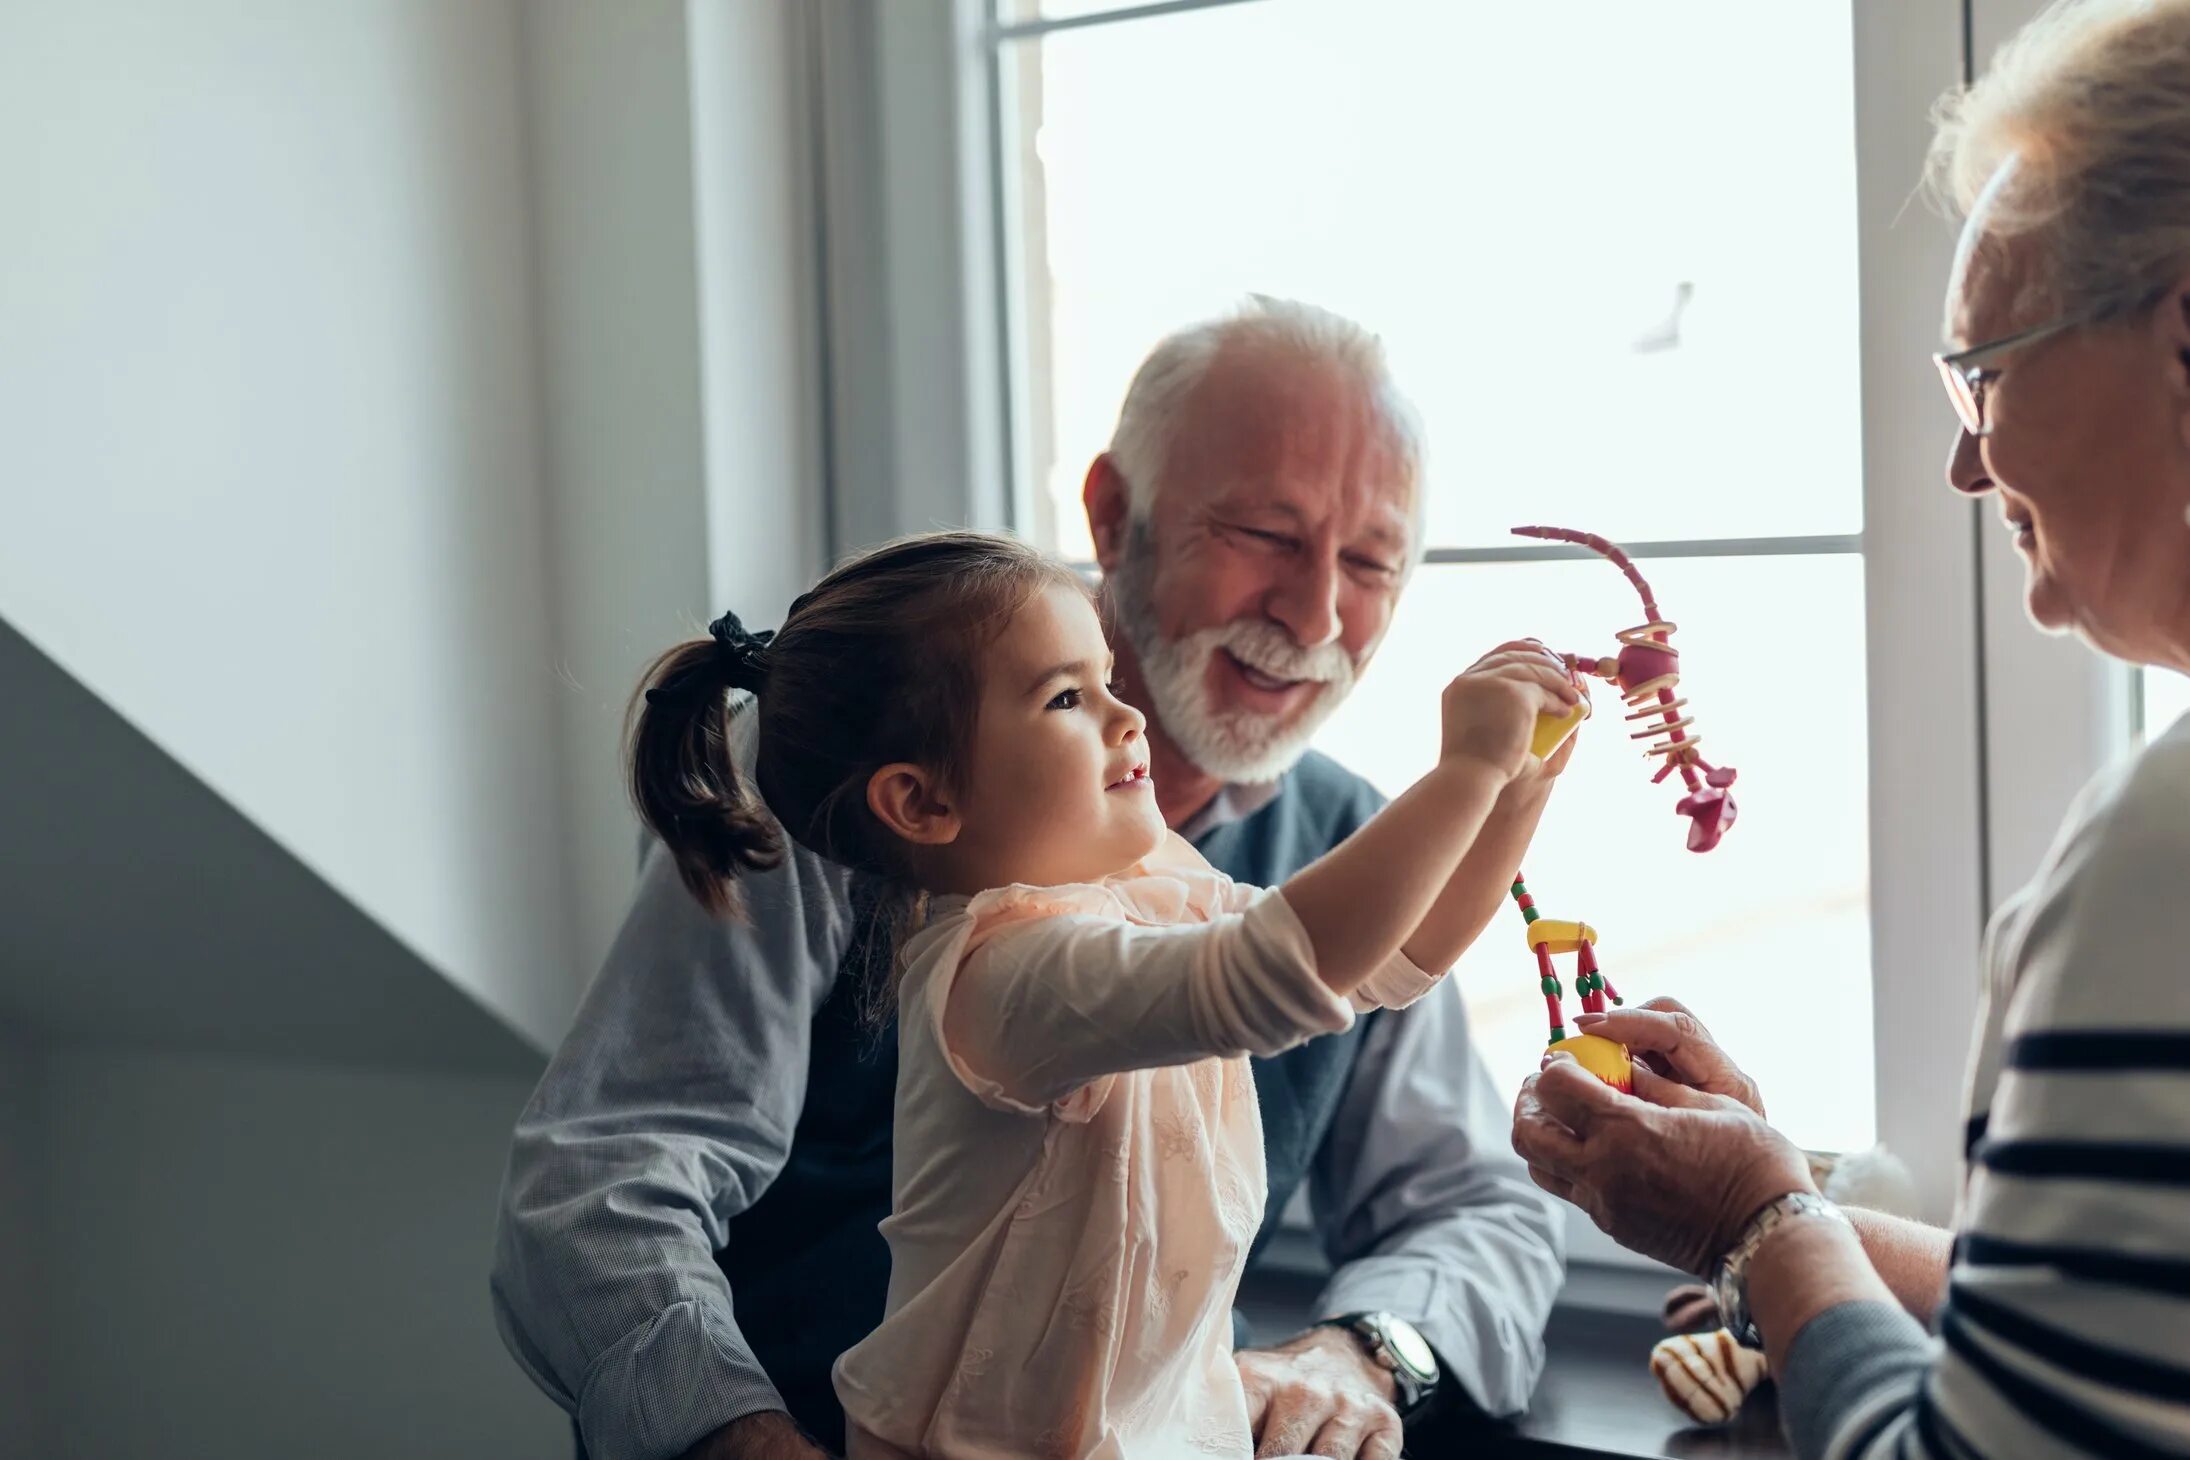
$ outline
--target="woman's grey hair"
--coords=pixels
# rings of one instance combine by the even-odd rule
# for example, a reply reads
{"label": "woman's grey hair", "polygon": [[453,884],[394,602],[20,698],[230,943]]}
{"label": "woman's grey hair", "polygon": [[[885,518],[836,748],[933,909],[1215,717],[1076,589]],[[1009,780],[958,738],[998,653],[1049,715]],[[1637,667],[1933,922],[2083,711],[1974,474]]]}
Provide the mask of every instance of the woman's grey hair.
{"label": "woman's grey hair", "polygon": [[2190,270],[2190,0],[2058,0],[2003,46],[1979,82],[1942,100],[1929,164],[1933,188],[1964,217],[2011,156],[2016,170],[1996,192],[1986,217],[1989,237],[2038,236],[2047,262],[2032,284],[2057,313],[2129,311],[2149,303]]}
{"label": "woman's grey hair", "polygon": [[1227,348],[1257,346],[1345,371],[1368,384],[1397,440],[1414,493],[1417,548],[1422,537],[1424,440],[1419,416],[1391,378],[1382,339],[1358,323],[1329,310],[1297,301],[1253,294],[1234,312],[1175,331],[1160,341],[1141,364],[1129,386],[1107,450],[1126,485],[1132,521],[1146,522],[1187,402],[1214,359]]}

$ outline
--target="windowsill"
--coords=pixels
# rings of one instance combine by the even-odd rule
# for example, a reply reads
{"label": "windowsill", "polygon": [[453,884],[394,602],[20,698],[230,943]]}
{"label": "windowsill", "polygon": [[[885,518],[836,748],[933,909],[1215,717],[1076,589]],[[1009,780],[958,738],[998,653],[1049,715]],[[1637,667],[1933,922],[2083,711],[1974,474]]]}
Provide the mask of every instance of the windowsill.
{"label": "windowsill", "polygon": [[[1621,1250],[1593,1229],[1570,1231],[1567,1279],[1557,1305],[1559,1309],[1654,1320],[1660,1313],[1666,1293],[1686,1279],[1673,1270]],[[1302,1302],[1309,1302],[1330,1270],[1314,1231],[1289,1220],[1275,1231],[1247,1280],[1248,1287],[1272,1286],[1285,1292],[1303,1291]],[[1254,1306],[1245,1294],[1243,1304]]]}
{"label": "windowsill", "polygon": [[1649,1349],[1664,1333],[1655,1321],[1562,1308],[1555,1312],[1545,1338],[1549,1355],[1546,1370],[1526,1414],[1488,1446],[1482,1445],[1480,1431],[1431,1432],[1410,1441],[1407,1453],[1414,1460],[1483,1455],[1522,1457],[1646,1457],[1650,1460],[1687,1460],[1691,1457],[1718,1457],[1722,1460],[1789,1460],[1791,1453],[1781,1434],[1775,1396],[1769,1387],[1754,1396],[1731,1425],[1696,1427],[1666,1399],[1649,1367]]}
{"label": "windowsill", "polygon": [[[1528,1412],[1510,1425],[1431,1420],[1410,1435],[1407,1454],[1415,1460],[1492,1456],[1535,1457],[1645,1457],[1650,1460],[1716,1457],[1720,1460],[1786,1460],[1790,1453],[1780,1433],[1776,1405],[1770,1388],[1754,1396],[1733,1425],[1709,1428],[1694,1426],[1665,1398],[1649,1368],[1649,1350],[1664,1333],[1656,1316],[1670,1282],[1662,1270],[1576,1260],[1547,1330],[1548,1363]],[[1281,1229],[1242,1287],[1238,1303],[1259,1342],[1275,1341],[1304,1327],[1328,1269],[1310,1234]]]}

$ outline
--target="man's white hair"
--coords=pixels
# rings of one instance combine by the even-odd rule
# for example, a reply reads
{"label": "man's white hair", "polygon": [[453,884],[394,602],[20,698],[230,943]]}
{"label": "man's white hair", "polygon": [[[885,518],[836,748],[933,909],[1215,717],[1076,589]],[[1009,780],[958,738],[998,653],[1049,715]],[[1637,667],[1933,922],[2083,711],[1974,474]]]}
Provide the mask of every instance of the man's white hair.
{"label": "man's white hair", "polygon": [[2190,0],[2062,0],[2025,26],[2000,50],[1980,81],[1941,103],[1931,157],[1931,178],[1936,191],[1966,217],[2010,157],[2017,165],[1987,200],[1986,231],[2001,238],[2037,234],[2046,253],[2041,277],[2028,282],[2057,312],[2128,310],[2148,302],[2190,270]]}
{"label": "man's white hair", "polygon": [[[1350,319],[1312,305],[1257,295],[1227,316],[1193,325],[1169,335],[1152,350],[1130,385],[1107,453],[1125,483],[1129,508],[1124,548],[1105,585],[1117,628],[1136,655],[1156,720],[1189,761],[1204,772],[1234,783],[1261,783],[1279,778],[1304,753],[1315,732],[1351,691],[1359,666],[1350,652],[1335,641],[1305,648],[1274,622],[1254,616],[1208,627],[1176,639],[1165,636],[1156,611],[1157,557],[1149,520],[1191,398],[1213,362],[1228,349],[1251,349],[1337,373],[1358,385],[1374,403],[1393,440],[1413,506],[1407,571],[1422,559],[1425,509],[1422,433],[1416,412],[1391,380],[1382,340]],[[1271,678],[1318,685],[1315,698],[1288,722],[1246,712],[1222,712],[1205,692],[1208,668],[1219,652]]]}
{"label": "man's white hair", "polygon": [[1232,313],[1185,327],[1164,337],[1150,352],[1131,381],[1107,450],[1125,483],[1132,521],[1147,521],[1190,396],[1216,358],[1229,348],[1258,348],[1341,371],[1361,381],[1373,395],[1397,443],[1414,500],[1416,551],[1422,540],[1424,441],[1419,415],[1391,378],[1382,338],[1347,317],[1305,302],[1253,294]]}

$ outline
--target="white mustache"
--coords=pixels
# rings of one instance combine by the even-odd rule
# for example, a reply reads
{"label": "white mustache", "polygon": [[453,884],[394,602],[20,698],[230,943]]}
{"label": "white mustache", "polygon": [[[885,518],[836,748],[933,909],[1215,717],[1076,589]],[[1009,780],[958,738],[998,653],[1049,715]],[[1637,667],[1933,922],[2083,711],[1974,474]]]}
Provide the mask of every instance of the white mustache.
{"label": "white mustache", "polygon": [[1353,659],[1336,643],[1305,649],[1278,627],[1263,621],[1241,620],[1206,632],[1213,641],[1211,648],[1222,648],[1243,664],[1273,678],[1351,686],[1357,671]]}

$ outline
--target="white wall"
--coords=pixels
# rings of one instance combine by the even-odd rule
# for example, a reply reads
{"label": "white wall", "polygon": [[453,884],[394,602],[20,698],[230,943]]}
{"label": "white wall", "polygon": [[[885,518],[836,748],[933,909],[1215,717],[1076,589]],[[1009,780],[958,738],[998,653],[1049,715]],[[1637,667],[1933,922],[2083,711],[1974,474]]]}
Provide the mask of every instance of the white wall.
{"label": "white wall", "polygon": [[43,1249],[33,1202],[46,1185],[35,1162],[34,1085],[28,1045],[9,1027],[0,1024],[0,1457],[29,1456],[42,1453],[37,1426],[45,1411],[38,1399],[41,1374],[33,1369],[43,1350],[36,1340],[43,1326],[45,1307],[34,1283]]}
{"label": "white wall", "polygon": [[[553,1043],[625,904],[634,845],[615,762],[621,709],[643,659],[729,602],[768,622],[819,565],[823,533],[799,1],[360,0],[325,8],[258,0],[10,6],[0,49],[0,624],[19,661],[49,668],[34,738],[166,836],[117,837],[112,860],[68,859],[17,824],[53,936],[9,947],[38,954],[37,978],[0,978],[0,1002],[58,1043],[0,1047],[0,1454],[56,1452],[22,1428],[40,1412],[70,1417],[70,1453],[376,1455],[559,1455],[568,1430],[500,1349],[484,1289],[497,1183],[526,1078],[372,1069],[393,1050],[488,1072],[523,1063],[437,1014],[382,956],[365,960],[264,863],[281,850],[432,966],[447,1004],[461,990],[541,1047]],[[101,917],[146,938],[164,931],[150,896],[115,911],[100,894],[134,878],[184,900],[201,875],[264,937],[200,956],[238,969],[177,1020],[158,1011],[178,997],[171,959],[87,955],[67,929]],[[128,736],[71,735],[49,707],[101,701],[144,731],[175,781],[203,785],[280,844],[203,834],[216,815],[166,816],[98,748]],[[327,1039],[320,1015],[350,1000],[400,1030],[441,1019],[435,1038]],[[126,829],[127,815],[82,815],[79,842]],[[266,1063],[258,1051],[291,1049],[349,1067]],[[282,1006],[282,982],[338,984]],[[231,1017],[264,1037],[218,1042]]]}
{"label": "white wall", "polygon": [[706,531],[687,35],[683,5],[660,0],[605,6],[582,0],[544,0],[524,10],[525,101],[531,138],[541,374],[557,634],[562,675],[556,698],[560,780],[571,831],[569,893],[576,954],[573,989],[593,972],[623,910],[636,866],[636,826],[618,773],[622,715],[645,661],[707,620]]}
{"label": "white wall", "polygon": [[637,829],[618,766],[624,709],[647,660],[732,606],[756,628],[770,625],[820,566],[822,493],[814,421],[811,281],[801,272],[808,225],[798,64],[799,0],[633,0],[610,7],[583,0],[539,0],[523,10],[556,621],[563,673],[557,697],[571,852],[570,906],[580,981],[591,976],[623,915],[635,870]]}
{"label": "white wall", "polygon": [[570,1453],[567,1422],[506,1356],[494,1328],[486,1287],[496,1195],[509,1128],[530,1087],[520,1080],[342,1071],[233,1059],[54,1050],[40,1061],[51,1321],[35,1337],[50,1354],[48,1413],[66,1419],[66,1451],[14,1451],[153,1460],[184,1454],[336,1460],[536,1460]]}
{"label": "white wall", "polygon": [[246,0],[160,5],[89,1],[10,7],[0,58],[0,549],[0,613],[440,970],[541,1043],[559,1035],[576,981],[565,935],[546,558],[540,493],[517,13],[512,0],[358,0],[333,7]]}
{"label": "white wall", "polygon": [[818,253],[815,226],[810,33],[796,0],[699,0],[690,9],[695,194],[701,267],[700,311],[707,462],[709,604],[735,608],[753,627],[771,626],[823,568],[827,527],[820,428]]}

